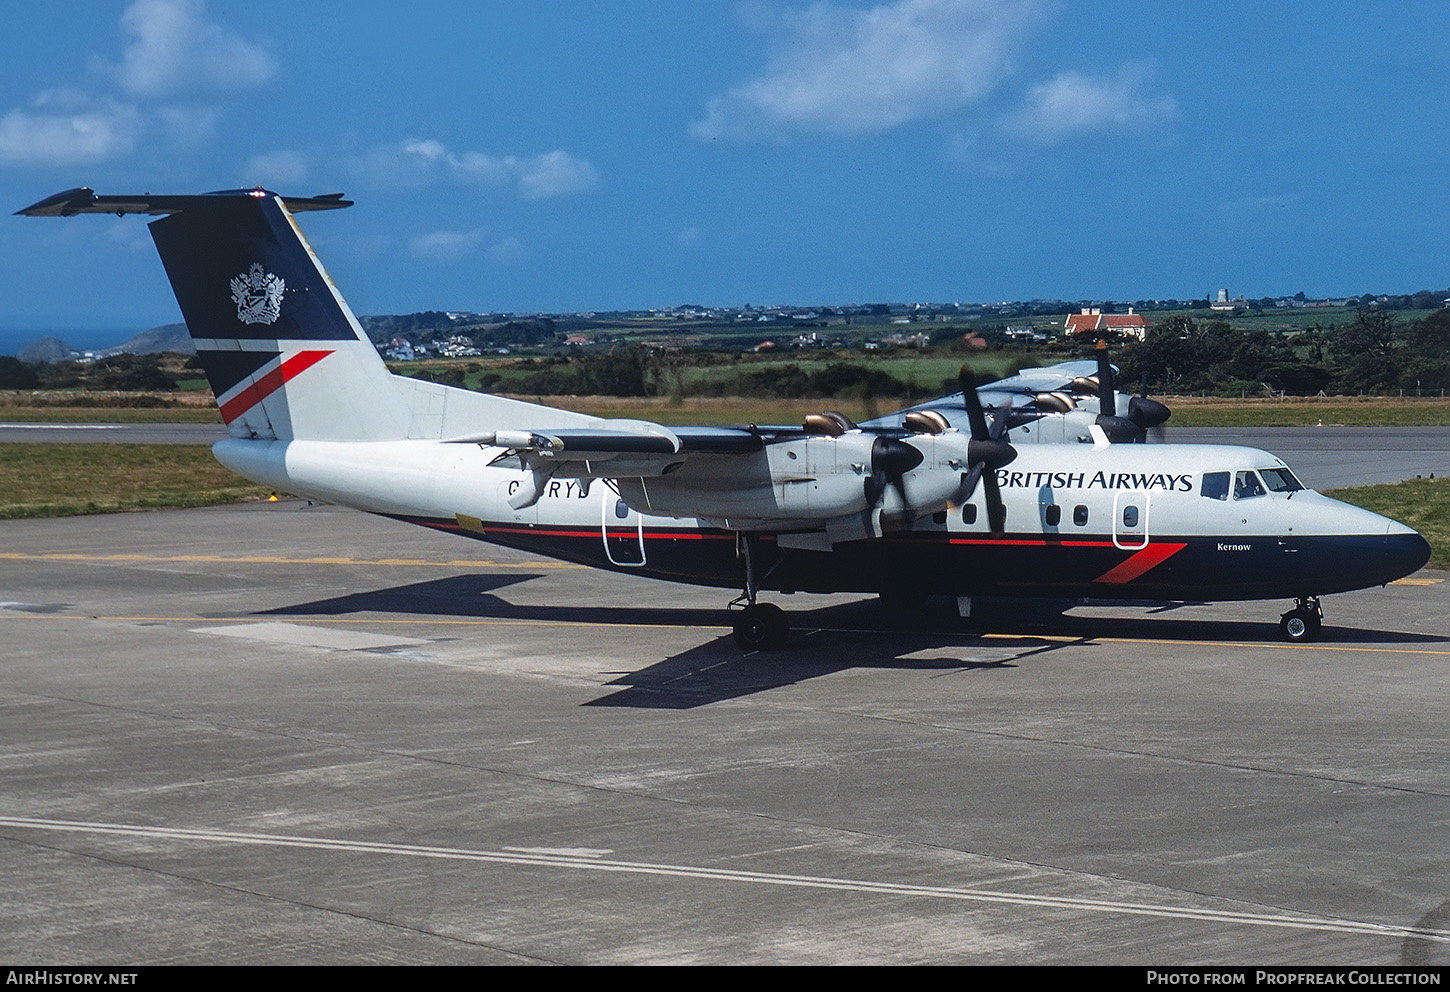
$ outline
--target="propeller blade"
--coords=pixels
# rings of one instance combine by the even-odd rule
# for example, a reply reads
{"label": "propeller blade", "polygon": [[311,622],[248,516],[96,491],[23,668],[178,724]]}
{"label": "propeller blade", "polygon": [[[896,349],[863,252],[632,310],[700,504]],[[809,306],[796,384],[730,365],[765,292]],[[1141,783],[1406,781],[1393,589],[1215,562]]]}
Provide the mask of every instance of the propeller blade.
{"label": "propeller blade", "polygon": [[1116,417],[1116,392],[1107,342],[1100,339],[1097,343],[1095,350],[1097,361],[1097,376],[1101,416]]}
{"label": "propeller blade", "polygon": [[1013,407],[1013,397],[1009,395],[999,405],[993,407],[993,417],[989,432],[989,440],[998,441],[1006,434],[1010,426]]}
{"label": "propeller blade", "polygon": [[1116,392],[1113,369],[1106,340],[1099,340],[1095,348],[1098,370],[1096,375],[1100,410],[1095,422],[1103,431],[1108,440],[1113,443],[1126,443],[1141,442],[1146,439],[1146,429],[1129,416],[1121,417],[1117,415]]}
{"label": "propeller blade", "polygon": [[982,476],[986,463],[979,462],[972,465],[968,471],[961,474],[961,484],[950,503],[952,507],[960,506],[968,502],[974,494]]}
{"label": "propeller blade", "polygon": [[1002,498],[995,471],[983,475],[984,491],[990,532],[996,535],[1001,535],[1005,530],[1006,511]]}
{"label": "propeller blade", "polygon": [[989,431],[984,412],[976,391],[975,377],[968,365],[963,365],[959,372],[959,381],[973,439],[985,441],[989,439]]}

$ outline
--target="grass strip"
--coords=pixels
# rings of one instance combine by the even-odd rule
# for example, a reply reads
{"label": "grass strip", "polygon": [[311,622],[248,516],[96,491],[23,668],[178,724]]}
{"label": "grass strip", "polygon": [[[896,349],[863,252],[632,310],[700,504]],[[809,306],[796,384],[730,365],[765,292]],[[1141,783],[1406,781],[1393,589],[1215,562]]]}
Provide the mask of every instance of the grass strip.
{"label": "grass strip", "polygon": [[269,491],[234,474],[216,461],[207,445],[191,445],[29,443],[0,445],[0,518],[48,517],[223,504],[268,497]]}

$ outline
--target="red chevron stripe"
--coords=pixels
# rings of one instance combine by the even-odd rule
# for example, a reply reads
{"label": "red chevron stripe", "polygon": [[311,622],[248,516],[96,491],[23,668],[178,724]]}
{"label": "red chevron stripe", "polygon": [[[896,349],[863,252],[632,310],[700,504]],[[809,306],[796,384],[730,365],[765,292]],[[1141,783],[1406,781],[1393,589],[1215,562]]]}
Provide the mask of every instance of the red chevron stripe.
{"label": "red chevron stripe", "polygon": [[1185,543],[1165,543],[1148,545],[1093,581],[1112,584],[1125,584],[1141,576],[1187,546]]}
{"label": "red chevron stripe", "polygon": [[332,353],[332,350],[311,350],[299,352],[284,361],[281,365],[252,382],[248,387],[219,407],[224,421],[229,424],[301,373]]}

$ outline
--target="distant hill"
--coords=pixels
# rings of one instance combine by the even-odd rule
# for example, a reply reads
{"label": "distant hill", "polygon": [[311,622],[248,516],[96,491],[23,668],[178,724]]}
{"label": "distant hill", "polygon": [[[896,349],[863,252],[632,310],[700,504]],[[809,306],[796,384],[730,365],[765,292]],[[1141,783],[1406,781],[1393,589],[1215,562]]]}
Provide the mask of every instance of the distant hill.
{"label": "distant hill", "polygon": [[79,356],[82,352],[66,342],[52,335],[41,338],[17,352],[16,358],[23,362],[32,363],[50,363],[62,361]]}
{"label": "distant hill", "polygon": [[[359,320],[365,331],[374,342],[386,341],[397,335],[439,331],[477,324],[490,316],[503,321],[502,315],[482,315],[467,313],[429,311],[403,315],[361,316]],[[117,345],[93,350],[94,355],[105,357],[121,354],[145,355],[166,352],[193,354],[197,350],[184,323],[175,323],[150,328]],[[18,352],[16,358],[29,363],[51,363],[79,357],[82,351],[55,337],[44,337]]]}
{"label": "distant hill", "polygon": [[168,352],[192,354],[196,351],[194,343],[184,323],[176,323],[157,326],[141,332],[119,345],[105,349],[98,353],[107,356],[123,353],[141,355]]}

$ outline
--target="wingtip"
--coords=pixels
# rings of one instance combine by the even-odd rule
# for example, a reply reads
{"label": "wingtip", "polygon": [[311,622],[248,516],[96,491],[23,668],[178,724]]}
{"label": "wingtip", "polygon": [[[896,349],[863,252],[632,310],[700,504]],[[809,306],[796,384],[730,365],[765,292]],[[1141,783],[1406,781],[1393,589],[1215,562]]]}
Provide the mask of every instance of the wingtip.
{"label": "wingtip", "polygon": [[95,196],[94,190],[88,187],[77,187],[47,197],[23,209],[16,211],[14,215],[35,216],[66,216],[76,212],[79,207],[90,204]]}

